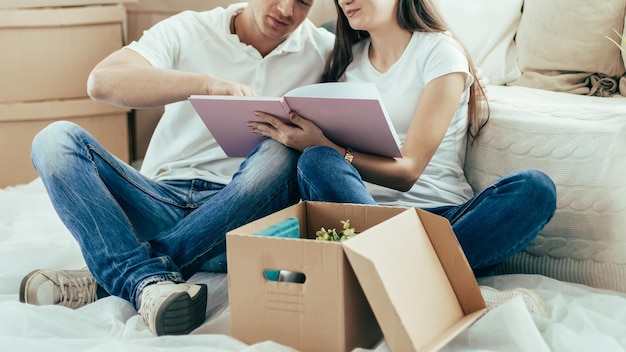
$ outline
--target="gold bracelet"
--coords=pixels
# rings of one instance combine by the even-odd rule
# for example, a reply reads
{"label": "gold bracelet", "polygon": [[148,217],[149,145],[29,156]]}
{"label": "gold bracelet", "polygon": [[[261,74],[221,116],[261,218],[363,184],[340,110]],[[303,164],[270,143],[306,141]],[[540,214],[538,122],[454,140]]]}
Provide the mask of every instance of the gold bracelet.
{"label": "gold bracelet", "polygon": [[345,160],[351,164],[352,164],[353,158],[354,158],[353,151],[349,148],[345,147],[346,151],[344,157]]}

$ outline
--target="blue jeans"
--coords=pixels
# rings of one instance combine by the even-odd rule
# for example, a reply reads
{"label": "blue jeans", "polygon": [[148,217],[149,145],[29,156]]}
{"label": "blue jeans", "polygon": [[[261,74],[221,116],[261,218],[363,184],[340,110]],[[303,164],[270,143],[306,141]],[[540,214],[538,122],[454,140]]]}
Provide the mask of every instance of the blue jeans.
{"label": "blue jeans", "polygon": [[217,184],[201,180],[183,180],[156,182],[146,177],[108,152],[86,131],[71,122],[56,122],[43,129],[33,140],[32,159],[59,216],[78,243],[88,267],[100,285],[110,294],[124,298],[135,304],[137,296],[146,285],[160,281],[182,282],[201,269],[206,262],[215,263],[221,260],[225,271],[225,232],[296,203],[300,200],[297,184],[295,167],[299,153],[269,139],[260,144],[243,163],[228,185]]}
{"label": "blue jeans", "polygon": [[[556,209],[556,188],[551,179],[545,174],[535,170],[524,170],[501,178],[463,204],[423,209],[448,219],[470,265],[477,276],[486,275],[497,265],[521,251],[536,238],[537,234],[551,219]],[[298,162],[298,179],[301,196],[305,200],[365,204],[377,204],[367,190],[357,170],[344,159],[336,150],[326,147],[313,147],[305,150]]]}

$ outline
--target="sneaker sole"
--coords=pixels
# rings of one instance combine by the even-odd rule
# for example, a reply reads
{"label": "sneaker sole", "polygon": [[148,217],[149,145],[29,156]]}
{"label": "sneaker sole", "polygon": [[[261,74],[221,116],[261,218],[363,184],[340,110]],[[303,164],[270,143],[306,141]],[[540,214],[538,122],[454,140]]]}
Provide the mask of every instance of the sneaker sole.
{"label": "sneaker sole", "polygon": [[40,269],[36,269],[27,274],[21,281],[19,291],[19,298],[20,302],[25,303],[33,304],[37,305],[39,303],[31,302],[27,302],[26,294],[27,290],[27,286],[29,285],[32,278],[36,273],[40,272]]}
{"label": "sneaker sole", "polygon": [[168,297],[162,304],[168,308],[158,312],[155,318],[155,331],[158,336],[167,335],[181,335],[189,333],[201,325],[205,320],[207,301],[207,288],[206,284],[198,284],[200,290],[194,297],[190,297],[187,292],[181,292]]}

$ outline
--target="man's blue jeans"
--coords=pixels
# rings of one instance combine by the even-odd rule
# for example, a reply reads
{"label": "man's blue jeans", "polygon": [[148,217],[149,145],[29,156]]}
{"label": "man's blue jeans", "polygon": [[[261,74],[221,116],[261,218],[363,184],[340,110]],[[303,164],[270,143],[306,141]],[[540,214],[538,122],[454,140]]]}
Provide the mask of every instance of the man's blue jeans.
{"label": "man's blue jeans", "polygon": [[32,160],[61,219],[78,242],[87,265],[98,282],[108,293],[126,299],[135,305],[137,296],[146,285],[163,280],[182,282],[198,271],[207,261],[215,263],[217,258],[225,259],[225,232],[299,202],[295,167],[299,153],[269,139],[260,144],[242,164],[230,183],[226,186],[201,180],[168,181],[156,182],[144,176],[106,151],[92,136],[75,124],[68,122],[56,122],[41,131],[33,141]]}
{"label": "man's blue jeans", "polygon": [[[467,258],[470,265],[477,276],[487,274],[497,265],[525,248],[552,217],[556,208],[556,188],[551,179],[545,174],[535,170],[525,170],[501,178],[465,203],[458,205],[424,209],[448,219]],[[326,147],[313,147],[305,150],[298,162],[298,179],[301,196],[305,200],[365,204],[377,204],[367,190],[357,170],[344,159],[336,150]]]}

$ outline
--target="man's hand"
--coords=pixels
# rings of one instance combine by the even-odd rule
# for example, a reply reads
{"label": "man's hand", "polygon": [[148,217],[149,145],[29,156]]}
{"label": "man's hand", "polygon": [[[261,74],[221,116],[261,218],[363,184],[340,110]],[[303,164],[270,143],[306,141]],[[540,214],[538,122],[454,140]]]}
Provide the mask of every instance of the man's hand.
{"label": "man's hand", "polygon": [[236,82],[212,76],[208,83],[205,90],[207,95],[222,95],[245,96],[252,96],[257,95],[252,87]]}

